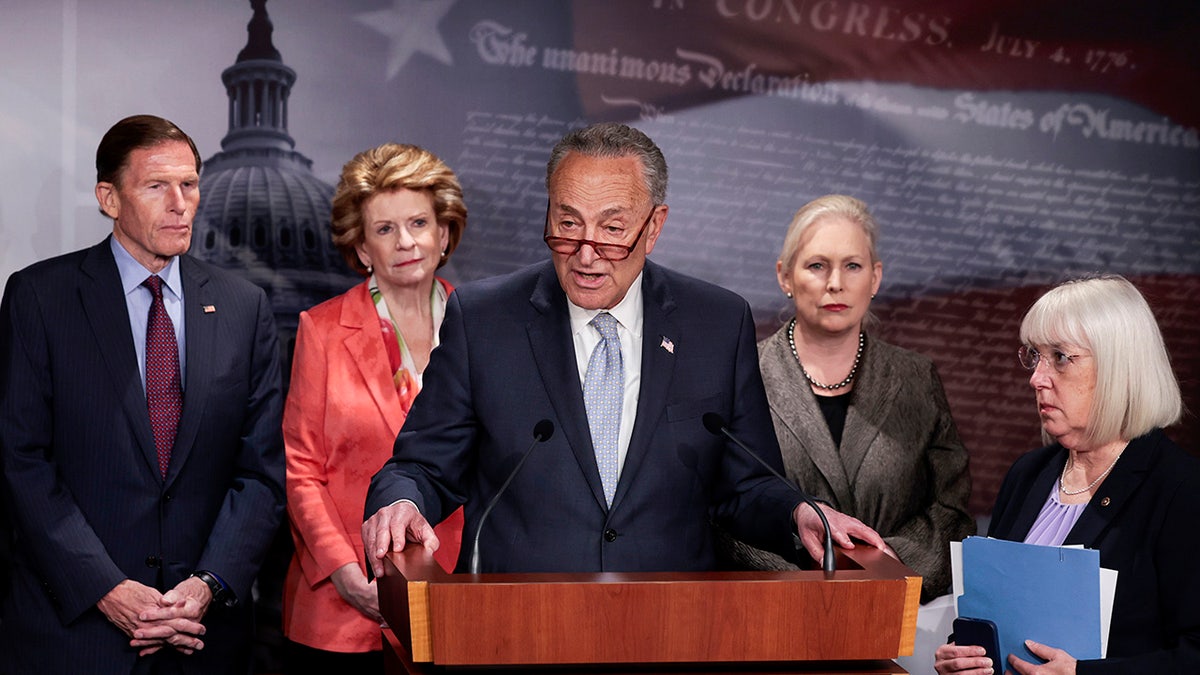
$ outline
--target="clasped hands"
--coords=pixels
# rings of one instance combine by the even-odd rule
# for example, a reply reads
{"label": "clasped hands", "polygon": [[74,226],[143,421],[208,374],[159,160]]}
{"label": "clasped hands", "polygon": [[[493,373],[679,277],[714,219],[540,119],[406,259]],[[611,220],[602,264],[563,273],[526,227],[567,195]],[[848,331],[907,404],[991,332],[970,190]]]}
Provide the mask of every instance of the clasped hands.
{"label": "clasped hands", "polygon": [[138,650],[140,657],[151,654],[170,646],[185,655],[204,648],[202,637],[206,630],[201,621],[212,599],[212,594],[207,584],[197,578],[187,578],[165,593],[130,579],[123,580],[97,603],[97,607],[108,619],[130,638],[130,645]]}

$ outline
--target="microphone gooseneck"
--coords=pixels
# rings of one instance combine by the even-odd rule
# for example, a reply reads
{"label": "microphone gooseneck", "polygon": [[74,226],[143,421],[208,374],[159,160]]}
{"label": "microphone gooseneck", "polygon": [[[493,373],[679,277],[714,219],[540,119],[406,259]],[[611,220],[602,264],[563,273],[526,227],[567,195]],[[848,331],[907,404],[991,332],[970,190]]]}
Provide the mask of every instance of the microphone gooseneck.
{"label": "microphone gooseneck", "polygon": [[469,567],[469,573],[478,574],[480,570],[480,558],[479,539],[484,523],[492,510],[538,444],[550,439],[555,431],[554,423],[548,419],[542,419],[533,426],[533,441],[482,512],[474,532]]}
{"label": "microphone gooseneck", "polygon": [[729,430],[724,419],[718,414],[711,411],[702,415],[702,421],[706,429],[714,435],[727,437],[801,497],[818,515],[824,527],[824,552],[822,564],[823,571],[828,573],[836,571],[836,567],[833,544],[830,527],[826,516],[815,501],[795,484],[787,479],[740,440]]}

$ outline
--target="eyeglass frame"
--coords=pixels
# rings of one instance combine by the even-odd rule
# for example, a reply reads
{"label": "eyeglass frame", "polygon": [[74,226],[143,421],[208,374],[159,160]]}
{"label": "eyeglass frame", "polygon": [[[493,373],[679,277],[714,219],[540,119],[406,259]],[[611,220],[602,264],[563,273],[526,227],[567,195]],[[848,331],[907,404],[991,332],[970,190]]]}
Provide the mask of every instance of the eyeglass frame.
{"label": "eyeglass frame", "polygon": [[[1044,355],[1032,345],[1022,345],[1018,350],[1018,360],[1022,367],[1031,372],[1036,370]],[[1076,359],[1089,357],[1091,354],[1068,354],[1058,349],[1053,349],[1052,359],[1047,361],[1056,373],[1062,374],[1070,365],[1074,364]]]}
{"label": "eyeglass frame", "polygon": [[[569,256],[576,255],[584,244],[591,245],[597,256],[605,261],[618,262],[628,259],[639,243],[654,215],[657,211],[659,204],[653,204],[634,241],[629,245],[595,241],[593,240],[554,236],[549,233],[550,222],[549,217],[550,202],[547,202],[543,240],[553,253],[558,253]],[[555,249],[551,241],[556,242],[574,244],[574,250],[569,253]],[[606,248],[624,251],[622,257],[611,257],[602,253]]]}

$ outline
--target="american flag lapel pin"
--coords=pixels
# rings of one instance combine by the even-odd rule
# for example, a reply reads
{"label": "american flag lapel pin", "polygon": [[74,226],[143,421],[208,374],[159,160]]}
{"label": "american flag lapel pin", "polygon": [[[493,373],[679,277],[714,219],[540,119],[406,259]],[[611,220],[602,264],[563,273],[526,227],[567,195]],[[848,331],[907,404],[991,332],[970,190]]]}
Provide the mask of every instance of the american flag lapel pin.
{"label": "american flag lapel pin", "polygon": [[660,346],[668,352],[668,353],[673,354],[674,352],[674,344],[670,339],[663,335]]}
{"label": "american flag lapel pin", "polygon": [[216,309],[215,305],[203,305],[202,308],[203,313],[208,314],[216,313]]}

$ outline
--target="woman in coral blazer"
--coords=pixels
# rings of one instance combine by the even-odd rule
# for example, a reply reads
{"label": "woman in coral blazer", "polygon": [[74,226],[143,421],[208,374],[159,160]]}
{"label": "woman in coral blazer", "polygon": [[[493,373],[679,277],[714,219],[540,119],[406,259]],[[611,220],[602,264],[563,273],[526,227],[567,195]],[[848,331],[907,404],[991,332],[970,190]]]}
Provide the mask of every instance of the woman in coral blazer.
{"label": "woman in coral blazer", "polygon": [[[380,616],[375,582],[367,579],[360,529],[367,488],[372,475],[392,454],[393,443],[420,388],[422,374],[433,350],[451,286],[434,272],[448,260],[465,227],[466,210],[457,178],[442,161],[416,146],[386,144],[355,156],[344,168],[333,199],[332,237],[350,265],[368,278],[364,282],[300,315],[292,376],[283,422],[286,448],[288,510],[296,550],[287,575],[284,605],[284,633],[287,638],[286,661],[288,673],[382,671]],[[461,541],[462,517],[460,510],[437,527],[442,546],[436,557],[445,568],[452,569]]]}

